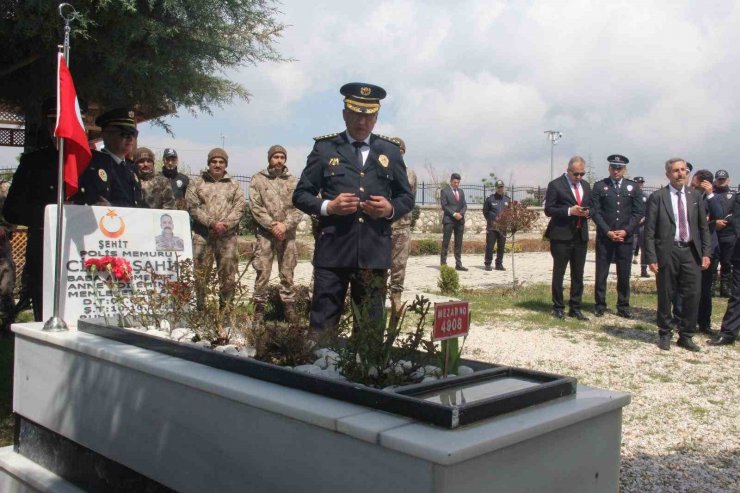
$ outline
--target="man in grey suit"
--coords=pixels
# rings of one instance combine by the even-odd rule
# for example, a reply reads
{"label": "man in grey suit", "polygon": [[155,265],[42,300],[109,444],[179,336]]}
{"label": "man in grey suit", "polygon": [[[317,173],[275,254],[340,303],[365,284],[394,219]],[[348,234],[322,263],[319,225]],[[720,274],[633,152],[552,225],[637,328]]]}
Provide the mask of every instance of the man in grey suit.
{"label": "man in grey suit", "polygon": [[683,306],[677,345],[691,351],[699,351],[699,347],[691,340],[696,331],[701,281],[701,271],[710,267],[711,241],[701,195],[688,186],[688,169],[684,159],[672,158],[665,163],[666,175],[670,182],[668,186],[660,189],[651,195],[648,201],[645,228],[645,249],[646,261],[651,271],[656,274],[658,301],[657,323],[659,330],[658,348],[669,351],[672,331],[671,324],[671,303],[677,289]]}
{"label": "man in grey suit", "polygon": [[465,217],[467,206],[463,190],[459,188],[461,178],[458,173],[452,173],[450,180],[450,185],[442,189],[440,197],[441,206],[443,210],[443,236],[441,248],[441,257],[440,261],[441,265],[446,265],[446,262],[450,239],[454,231],[454,252],[456,264],[455,269],[459,271],[467,271],[468,269],[463,266],[461,261],[462,245],[464,229]]}

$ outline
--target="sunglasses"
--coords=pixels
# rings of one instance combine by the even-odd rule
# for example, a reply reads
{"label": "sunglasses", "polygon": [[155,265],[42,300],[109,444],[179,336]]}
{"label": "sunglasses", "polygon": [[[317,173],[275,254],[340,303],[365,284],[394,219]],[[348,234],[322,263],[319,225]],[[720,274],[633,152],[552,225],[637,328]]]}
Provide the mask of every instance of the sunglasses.
{"label": "sunglasses", "polygon": [[586,173],[584,172],[581,173],[575,172],[570,173],[575,177],[580,177],[585,176]]}
{"label": "sunglasses", "polygon": [[107,133],[120,136],[120,138],[124,139],[133,138],[131,139],[138,137],[138,131],[136,131],[130,132],[126,131],[111,130],[106,132]]}

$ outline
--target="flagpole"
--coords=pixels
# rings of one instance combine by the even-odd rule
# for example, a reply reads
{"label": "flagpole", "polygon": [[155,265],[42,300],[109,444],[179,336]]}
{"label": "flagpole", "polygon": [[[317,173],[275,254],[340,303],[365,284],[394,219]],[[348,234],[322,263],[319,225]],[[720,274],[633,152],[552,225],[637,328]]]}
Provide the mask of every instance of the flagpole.
{"label": "flagpole", "polygon": [[[62,284],[60,280],[63,264],[63,230],[64,196],[64,138],[57,137],[58,149],[57,196],[56,247],[55,248],[56,256],[54,268],[53,311],[52,317],[45,322],[43,330],[52,332],[69,331],[67,324],[60,316],[60,308],[62,296]],[[65,24],[64,33],[64,44],[58,48],[63,50],[64,59],[69,65],[69,44],[70,22],[76,18],[78,14],[74,7],[67,3],[61,3],[58,8],[60,16],[64,19]],[[64,11],[66,7],[72,10],[66,16]],[[58,107],[60,94],[57,94]],[[58,66],[57,79],[59,70]]]}

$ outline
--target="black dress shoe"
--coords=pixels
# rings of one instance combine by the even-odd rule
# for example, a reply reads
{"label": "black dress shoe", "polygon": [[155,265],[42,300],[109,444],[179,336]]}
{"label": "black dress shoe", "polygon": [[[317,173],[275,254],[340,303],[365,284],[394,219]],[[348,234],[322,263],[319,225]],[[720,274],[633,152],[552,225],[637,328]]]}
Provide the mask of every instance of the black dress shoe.
{"label": "black dress shoe", "polygon": [[579,320],[580,321],[587,321],[590,319],[586,317],[585,317],[581,311],[582,310],[570,310],[568,314],[569,317],[575,318]]}
{"label": "black dress shoe", "polygon": [[484,270],[487,271],[491,271],[494,269],[489,265],[485,265],[485,266]]}
{"label": "black dress shoe", "polygon": [[562,309],[554,308],[551,313],[553,317],[560,319],[564,319],[564,312]]}
{"label": "black dress shoe", "polygon": [[719,331],[713,330],[712,330],[710,326],[702,326],[700,325],[698,329],[699,332],[710,336],[714,337],[719,335]]}
{"label": "black dress shoe", "polygon": [[618,309],[617,312],[617,316],[627,319],[632,319],[633,317],[631,310],[627,309]]}
{"label": "black dress shoe", "polygon": [[667,351],[670,350],[671,339],[671,335],[659,335],[659,339],[658,344],[659,349]]}
{"label": "black dress shoe", "polygon": [[504,265],[496,265],[495,270],[500,271],[506,271],[506,269],[502,266]]}
{"label": "black dress shoe", "polygon": [[468,268],[465,267],[461,265],[459,265],[455,267],[455,270],[460,271],[468,271]]}
{"label": "black dress shoe", "polygon": [[677,346],[681,347],[689,351],[695,352],[699,352],[701,348],[694,343],[691,337],[684,337],[680,336],[677,342]]}
{"label": "black dress shoe", "polygon": [[707,344],[713,346],[731,345],[735,344],[735,338],[722,334],[720,334],[713,338],[707,341]]}
{"label": "black dress shoe", "polygon": [[594,315],[597,317],[603,317],[603,314],[604,316],[606,310],[605,309],[601,307],[598,307],[594,309]]}

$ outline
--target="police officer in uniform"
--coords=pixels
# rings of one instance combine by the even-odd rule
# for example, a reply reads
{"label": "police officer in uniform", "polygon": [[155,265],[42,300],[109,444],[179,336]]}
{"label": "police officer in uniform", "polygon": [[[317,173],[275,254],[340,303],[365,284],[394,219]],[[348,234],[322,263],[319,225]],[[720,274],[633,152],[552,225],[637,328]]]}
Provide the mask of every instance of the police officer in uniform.
{"label": "police officer in uniform", "polygon": [[719,170],[715,173],[714,188],[714,192],[717,196],[722,208],[722,216],[715,221],[715,228],[719,244],[720,288],[720,296],[725,297],[729,297],[731,292],[732,276],[732,259],[736,238],[736,233],[730,222],[732,215],[732,210],[736,193],[730,190],[730,186],[729,173],[725,170]]}
{"label": "police officer in uniform", "polygon": [[314,254],[314,289],[310,315],[311,337],[317,337],[322,331],[336,327],[341,313],[347,289],[351,284],[352,301],[368,309],[368,316],[380,321],[384,303],[386,274],[391,265],[391,222],[413,210],[415,200],[408,181],[406,169],[397,140],[372,133],[381,103],[387,91],[375,85],[363,83],[348,83],[339,90],[344,97],[343,117],[346,125],[346,131],[317,138],[293,195],[293,204],[302,211],[319,217],[318,234]]}
{"label": "police officer in uniform", "polygon": [[163,153],[163,161],[162,174],[170,180],[171,185],[175,200],[175,208],[182,210],[186,210],[185,198],[185,193],[190,180],[188,176],[178,171],[178,156],[176,150],[172,148],[166,148]]}
{"label": "police officer in uniform", "polygon": [[[27,226],[27,242],[22,280],[21,298],[16,306],[16,314],[21,310],[27,308],[29,300],[33,308],[34,320],[42,322],[43,266],[44,208],[49,204],[55,204],[57,200],[57,184],[58,156],[56,146],[52,142],[33,151],[22,154],[3,208],[3,214],[6,220],[13,224]],[[43,101],[42,110],[49,136],[53,135],[56,119],[56,97]]]}
{"label": "police officer in uniform", "polygon": [[[638,229],[636,230],[634,240],[633,239],[634,247],[633,251],[634,253],[633,265],[639,262],[641,267],[641,271],[640,278],[649,278],[650,276],[647,270],[647,265],[645,261],[644,248],[644,228],[645,218],[644,216],[640,221]],[[643,177],[637,175],[633,180],[637,185],[640,190],[644,207],[645,209],[649,195],[643,191],[643,185],[645,181]]]}
{"label": "police officer in uniform", "polygon": [[501,230],[501,227],[496,224],[496,220],[505,209],[511,205],[512,198],[505,194],[505,183],[501,180],[495,181],[495,192],[486,198],[483,207],[483,214],[486,220],[486,241],[484,257],[484,264],[486,272],[492,270],[491,264],[493,259],[493,251],[495,245],[497,250],[496,255],[495,269],[499,271],[505,271],[503,264],[503,259],[506,240],[506,231]]}
{"label": "police officer in uniform", "polygon": [[79,191],[73,198],[75,203],[81,205],[109,205],[123,207],[143,207],[141,186],[133,163],[125,158],[134,151],[138,134],[133,111],[121,107],[100,115],[95,122],[102,130],[104,149],[101,151],[93,150],[91,162],[79,178]]}
{"label": "police officer in uniform", "polygon": [[608,157],[610,176],[596,183],[593,188],[592,216],[597,227],[596,256],[595,305],[594,313],[598,318],[606,312],[606,287],[610,264],[615,262],[617,270],[617,288],[618,294],[617,315],[624,318],[633,318],[629,304],[630,288],[631,256],[633,248],[634,234],[638,229],[645,210],[642,194],[636,182],[623,177],[629,160],[624,156],[616,154]]}

